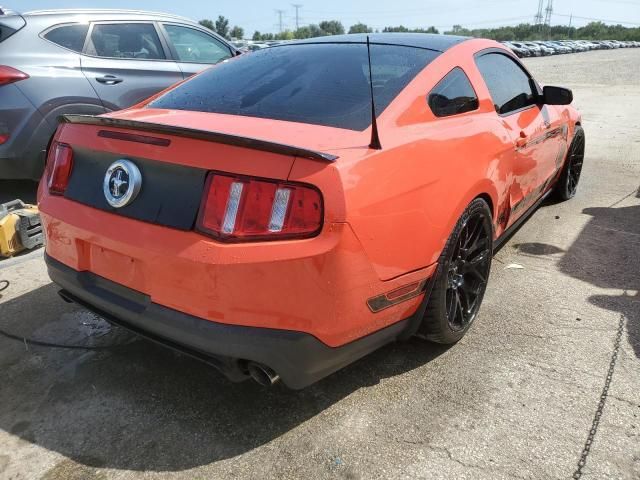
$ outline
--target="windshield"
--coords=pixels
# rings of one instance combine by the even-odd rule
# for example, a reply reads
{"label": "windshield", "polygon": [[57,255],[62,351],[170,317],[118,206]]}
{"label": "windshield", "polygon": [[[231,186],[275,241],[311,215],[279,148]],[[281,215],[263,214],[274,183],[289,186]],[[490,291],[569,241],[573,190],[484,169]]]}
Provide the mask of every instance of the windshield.
{"label": "windshield", "polygon": [[[248,116],[313,124],[363,131],[371,125],[371,107],[366,44],[339,44],[323,43],[294,45],[269,48],[241,56],[212,68],[170,91],[149,104],[151,108],[174,109]],[[411,80],[441,52],[411,47],[371,44],[372,73],[377,116],[381,113]]]}

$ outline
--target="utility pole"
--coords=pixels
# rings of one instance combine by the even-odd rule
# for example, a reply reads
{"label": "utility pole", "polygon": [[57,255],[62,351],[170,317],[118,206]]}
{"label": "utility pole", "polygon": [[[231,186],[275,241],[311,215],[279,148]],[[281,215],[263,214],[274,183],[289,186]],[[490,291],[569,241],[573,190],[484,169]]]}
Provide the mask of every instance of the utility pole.
{"label": "utility pole", "polygon": [[284,10],[275,10],[278,16],[278,19],[279,33],[282,33],[283,29],[283,14],[285,13]]}
{"label": "utility pole", "polygon": [[300,29],[299,28],[299,13],[300,7],[301,9],[303,5],[299,4],[294,4],[292,5],[295,9],[295,20],[296,30]]}
{"label": "utility pole", "polygon": [[572,11],[570,14],[569,26],[568,33],[569,38],[573,37],[572,36],[571,32],[572,20]]}

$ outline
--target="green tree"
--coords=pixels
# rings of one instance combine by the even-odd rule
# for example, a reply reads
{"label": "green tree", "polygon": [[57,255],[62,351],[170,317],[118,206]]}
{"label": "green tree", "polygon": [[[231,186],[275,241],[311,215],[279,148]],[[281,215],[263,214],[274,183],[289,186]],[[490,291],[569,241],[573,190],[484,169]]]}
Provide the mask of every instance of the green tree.
{"label": "green tree", "polygon": [[311,38],[323,36],[327,36],[327,33],[321,29],[318,25],[310,24],[311,25],[301,27],[293,32],[294,38],[299,39]]}
{"label": "green tree", "polygon": [[[437,34],[440,32],[434,27],[436,26],[431,26],[425,29],[423,28],[413,28],[413,29],[400,25],[401,26],[389,27],[385,27],[382,32],[400,32],[423,33],[430,33]],[[458,27],[460,26],[455,26]]]}
{"label": "green tree", "polygon": [[348,34],[364,33],[369,33],[373,32],[373,29],[367,26],[366,24],[362,23],[358,23],[353,25],[349,28]]}
{"label": "green tree", "polygon": [[383,32],[387,33],[388,32],[408,32],[410,31],[408,28],[401,25],[400,26],[394,27],[385,27],[383,30]]}
{"label": "green tree", "polygon": [[207,19],[204,19],[199,21],[199,24],[206,28],[207,28],[210,30],[215,31],[215,27],[213,22],[211,20]]}
{"label": "green tree", "polygon": [[262,35],[259,31],[255,31],[252,37],[253,42],[254,41],[258,41],[262,40]]}
{"label": "green tree", "polygon": [[294,32],[293,32],[289,30],[283,30],[285,31],[279,33],[275,36],[277,40],[291,40],[295,39]]}
{"label": "green tree", "polygon": [[221,14],[215,22],[215,30],[217,34],[225,38],[229,39],[229,20]]}
{"label": "green tree", "polygon": [[319,28],[324,31],[328,35],[338,35],[346,33],[344,27],[342,23],[336,20],[331,20],[329,21],[323,21],[318,24]]}
{"label": "green tree", "polygon": [[238,26],[234,26],[229,35],[233,38],[239,39],[243,39],[244,37],[244,29]]}

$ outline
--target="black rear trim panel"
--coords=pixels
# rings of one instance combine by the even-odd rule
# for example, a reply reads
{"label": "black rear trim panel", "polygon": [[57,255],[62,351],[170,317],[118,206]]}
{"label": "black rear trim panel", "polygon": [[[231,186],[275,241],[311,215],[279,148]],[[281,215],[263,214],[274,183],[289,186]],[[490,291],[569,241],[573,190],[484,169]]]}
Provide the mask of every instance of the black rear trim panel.
{"label": "black rear trim panel", "polygon": [[[152,160],[74,147],[74,164],[72,174],[65,194],[65,198],[111,213],[146,222],[182,230],[193,230],[203,194],[207,170]],[[139,168],[142,175],[142,186],[139,194],[134,202],[122,208],[113,208],[107,201],[103,192],[103,183],[106,172],[110,165],[123,157],[133,162]]]}

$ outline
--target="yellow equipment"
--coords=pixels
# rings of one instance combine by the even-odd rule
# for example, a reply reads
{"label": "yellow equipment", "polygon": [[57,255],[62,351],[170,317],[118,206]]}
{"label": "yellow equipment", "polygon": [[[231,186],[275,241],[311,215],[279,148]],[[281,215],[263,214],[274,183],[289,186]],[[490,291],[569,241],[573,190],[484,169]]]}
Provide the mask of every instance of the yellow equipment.
{"label": "yellow equipment", "polygon": [[9,257],[25,249],[31,249],[43,245],[44,241],[44,237],[39,212],[37,206],[23,203],[21,200],[15,200],[4,204],[0,204],[0,257]]}

